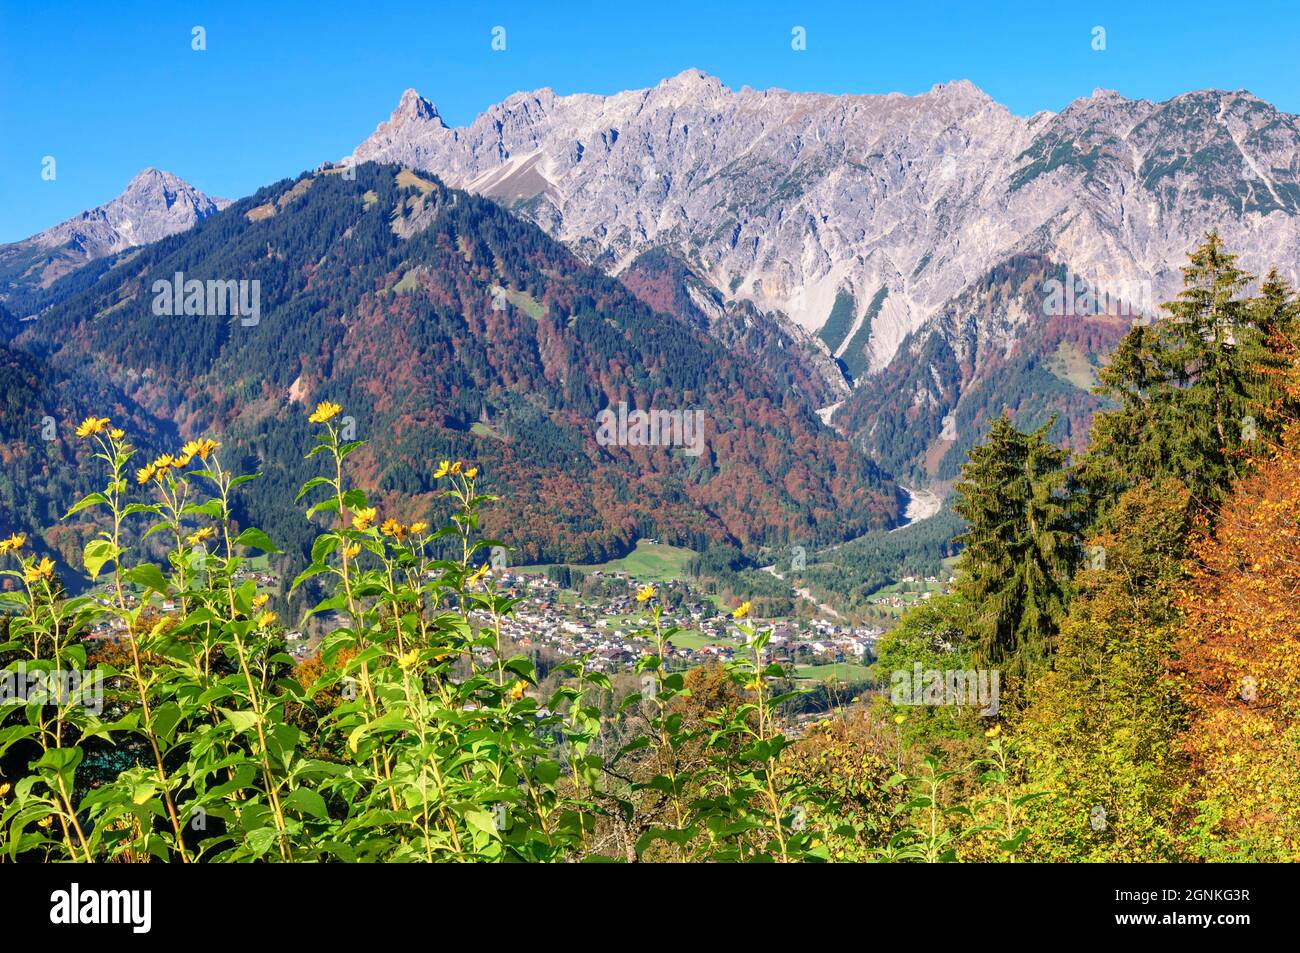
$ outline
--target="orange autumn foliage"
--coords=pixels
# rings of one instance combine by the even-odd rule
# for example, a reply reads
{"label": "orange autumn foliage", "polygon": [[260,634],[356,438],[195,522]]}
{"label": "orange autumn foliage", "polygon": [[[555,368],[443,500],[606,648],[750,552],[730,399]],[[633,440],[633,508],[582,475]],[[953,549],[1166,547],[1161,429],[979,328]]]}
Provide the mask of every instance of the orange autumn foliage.
{"label": "orange autumn foliage", "polygon": [[1199,830],[1228,844],[1221,859],[1300,859],[1300,428],[1293,424],[1284,434],[1281,447],[1239,482],[1223,505],[1213,533],[1196,542],[1191,576],[1178,601],[1187,618],[1171,669],[1184,694],[1191,716],[1185,744],[1193,762],[1198,798]]}

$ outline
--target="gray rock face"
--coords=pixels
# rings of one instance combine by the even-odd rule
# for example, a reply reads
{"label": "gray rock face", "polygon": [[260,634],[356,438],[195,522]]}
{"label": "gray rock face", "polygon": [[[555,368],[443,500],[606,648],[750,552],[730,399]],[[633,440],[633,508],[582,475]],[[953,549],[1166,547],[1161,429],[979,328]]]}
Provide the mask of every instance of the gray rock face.
{"label": "gray rock face", "polygon": [[22,287],[47,286],[59,277],[91,261],[133,247],[146,244],[186,230],[229,205],[229,200],[212,198],[170,173],[148,167],[136,175],[117,198],[22,241],[0,247],[0,274],[7,279],[5,290],[12,291]]}
{"label": "gray rock face", "polygon": [[27,240],[48,248],[71,243],[77,245],[92,259],[157,240],[184,231],[230,204],[229,200],[211,198],[171,173],[148,167],[136,175],[117,198],[32,237]]}
{"label": "gray rock face", "polygon": [[1100,90],[1057,113],[1018,118],[967,81],[939,85],[921,95],[837,95],[730,89],[699,71],[689,70],[654,87],[611,95],[558,96],[548,89],[513,95],[463,128],[448,128],[431,103],[408,89],[394,114],[355,150],[356,161],[394,161],[437,174],[450,184],[493,197],[529,217],[588,260],[617,273],[648,248],[669,247],[728,299],[750,300],[762,310],[780,310],[809,332],[824,328],[838,297],[852,296],[851,323],[831,338],[837,357],[855,349],[865,370],[885,367],[906,335],[936,317],[964,289],[1014,254],[1042,254],[1096,284],[1158,301],[1178,290],[1184,257],[1206,231],[1217,228],[1247,269],[1293,268],[1300,259],[1300,122],[1246,92],[1197,91],[1157,104]]}

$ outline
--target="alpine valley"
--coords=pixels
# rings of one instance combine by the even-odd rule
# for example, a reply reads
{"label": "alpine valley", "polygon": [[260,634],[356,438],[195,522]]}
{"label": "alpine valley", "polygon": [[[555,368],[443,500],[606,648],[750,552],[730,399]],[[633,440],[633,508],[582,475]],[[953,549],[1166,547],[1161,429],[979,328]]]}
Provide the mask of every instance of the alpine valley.
{"label": "alpine valley", "polygon": [[[1186,255],[1213,227],[1249,271],[1300,259],[1300,121],[1245,92],[1195,91],[1158,104],[1099,91],[1059,112],[1017,117],[963,80],[918,95],[844,96],[729,88],[693,69],[651,87],[610,96],[518,93],[456,129],[413,89],[352,155],[228,204],[150,168],[119,199],[24,241],[0,247],[0,532],[27,530],[66,566],[76,565],[86,532],[59,526],[59,516],[90,484],[69,443],[77,419],[109,413],[147,454],[203,432],[217,434],[262,476],[249,487],[241,519],[265,528],[292,558],[303,559],[315,531],[308,521],[273,504],[314,471],[299,462],[311,446],[304,410],[324,399],[344,405],[360,438],[363,482],[404,519],[422,518],[435,491],[434,470],[445,457],[484,462],[485,490],[503,498],[484,511],[485,531],[518,548],[520,561],[597,561],[623,555],[645,536],[698,549],[727,544],[755,559],[783,546],[827,548],[900,525],[910,486],[943,490],[991,418],[1007,408],[1023,430],[1056,416],[1054,439],[1078,446],[1101,399],[1091,392],[1097,369],[1142,309],[1177,292]],[[595,439],[597,413],[623,404],[640,410],[699,411],[703,449],[604,445]],[[183,281],[257,283],[258,317],[156,314],[156,284]],[[1064,310],[1045,305],[1053,281],[1070,290]],[[1086,287],[1123,287],[1124,296],[1074,296]]]}

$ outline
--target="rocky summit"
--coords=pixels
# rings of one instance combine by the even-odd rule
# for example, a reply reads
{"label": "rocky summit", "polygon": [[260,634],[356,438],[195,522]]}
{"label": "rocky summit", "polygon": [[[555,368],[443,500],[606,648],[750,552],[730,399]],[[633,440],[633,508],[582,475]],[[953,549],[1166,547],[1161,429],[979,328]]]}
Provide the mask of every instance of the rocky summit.
{"label": "rocky summit", "polygon": [[151,167],[136,174],[118,197],[21,241],[0,246],[0,300],[36,288],[43,288],[89,262],[184,231],[229,205],[229,200],[210,197],[173,174]]}
{"label": "rocky summit", "polygon": [[436,173],[450,184],[493,198],[539,224],[588,260],[617,275],[648,249],[667,248],[729,300],[748,300],[764,311],[782,311],[803,328],[820,334],[831,353],[860,375],[886,368],[908,334],[943,316],[946,307],[1001,264],[1029,255],[1059,264],[1084,280],[1153,302],[1175,293],[1186,252],[1213,227],[1250,270],[1300,258],[1300,123],[1247,91],[1201,90],[1156,103],[1099,90],[1058,112],[1018,117],[967,81],[940,84],[920,95],[839,95],[731,88],[696,69],[647,88],[610,95],[558,95],[550,89],[512,95],[460,129],[447,126],[432,103],[408,89],[394,114],[355,149],[355,159],[393,161]]}

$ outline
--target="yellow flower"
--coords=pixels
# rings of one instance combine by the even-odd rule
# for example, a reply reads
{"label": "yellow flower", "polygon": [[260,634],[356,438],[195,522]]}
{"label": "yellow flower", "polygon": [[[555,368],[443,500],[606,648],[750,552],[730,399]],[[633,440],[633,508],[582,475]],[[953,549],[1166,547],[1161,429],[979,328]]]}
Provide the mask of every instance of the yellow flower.
{"label": "yellow flower", "polygon": [[412,527],[407,526],[390,517],[384,521],[381,527],[381,532],[386,535],[393,537],[399,540],[403,540],[410,534]]}
{"label": "yellow flower", "polygon": [[508,692],[508,696],[513,700],[518,700],[522,698],[527,687],[527,683],[521,680],[515,682]]}
{"label": "yellow flower", "polygon": [[999,736],[1001,732],[1001,725],[995,725],[985,732],[986,737],[991,738],[995,738]]}
{"label": "yellow flower", "polygon": [[203,527],[186,536],[186,540],[191,546],[195,546],[212,537],[215,535],[215,529],[211,527]]}
{"label": "yellow flower", "polygon": [[459,475],[462,471],[463,462],[457,461],[456,463],[452,464],[450,472],[455,475]]}
{"label": "yellow flower", "polygon": [[400,666],[404,669],[409,668],[416,663],[419,654],[417,649],[411,649],[410,651],[400,656],[398,660]]}
{"label": "yellow flower", "polygon": [[11,789],[11,785],[8,783],[0,784],[0,798],[8,795]]}
{"label": "yellow flower", "polygon": [[47,828],[51,826],[53,820],[52,816],[47,815],[37,822],[39,827],[43,828]]}
{"label": "yellow flower", "polygon": [[259,627],[264,628],[268,627],[276,621],[277,617],[274,612],[269,610],[263,612],[257,616],[256,621]]}
{"label": "yellow flower", "polygon": [[450,472],[451,466],[450,461],[444,460],[440,462],[439,466],[434,474],[435,478],[441,478],[445,476]]}
{"label": "yellow flower", "polygon": [[0,541],[0,555],[21,549],[26,542],[26,538],[25,534],[15,533],[7,539]]}
{"label": "yellow flower", "polygon": [[486,574],[490,565],[485,562],[466,579],[467,585],[476,585]]}
{"label": "yellow flower", "polygon": [[369,528],[377,518],[377,510],[373,507],[365,507],[354,512],[353,524],[353,528],[359,531],[363,531]]}
{"label": "yellow flower", "polygon": [[136,474],[137,484],[145,484],[154,477],[156,473],[156,469],[153,464],[149,464],[144,467],[137,469]]}
{"label": "yellow flower", "polygon": [[43,579],[47,580],[51,578],[55,567],[53,562],[47,557],[43,557],[39,564],[34,564],[24,570],[23,575],[24,583],[33,584]]}
{"label": "yellow flower", "polygon": [[166,470],[172,467],[176,464],[176,458],[171,454],[164,454],[153,460],[153,467],[159,471],[159,476],[164,475]]}
{"label": "yellow flower", "polygon": [[125,436],[125,432],[120,428],[114,428],[109,431],[110,438],[115,441],[121,441]]}
{"label": "yellow flower", "polygon": [[354,543],[345,548],[345,554],[348,559],[355,558],[361,552],[361,547],[359,543]]}
{"label": "yellow flower", "polygon": [[745,601],[731,613],[734,620],[738,620],[746,618],[750,614],[751,604],[749,601]]}
{"label": "yellow flower", "polygon": [[186,443],[181,449],[178,465],[185,466],[196,456],[204,461],[220,444],[208,438],[200,438]]}
{"label": "yellow flower", "polygon": [[269,601],[269,595],[265,594],[258,594],[252,600],[252,604],[253,608],[259,609],[266,605]]}
{"label": "yellow flower", "polygon": [[409,529],[412,534],[419,534],[428,529],[428,524],[422,521],[418,521],[410,525]]}
{"label": "yellow flower", "polygon": [[327,401],[323,401],[318,404],[313,412],[309,416],[309,421],[313,423],[323,423],[328,421],[341,412],[342,406]]}
{"label": "yellow flower", "polygon": [[110,422],[108,418],[103,418],[91,416],[86,418],[78,427],[76,431],[76,436],[81,439],[101,433],[109,427]]}
{"label": "yellow flower", "polygon": [[894,717],[895,724],[900,725],[906,720],[906,716],[902,714],[899,714]]}
{"label": "yellow flower", "polygon": [[465,471],[465,476],[469,479],[473,479],[477,477],[478,471],[478,467],[476,466],[470,468]]}
{"label": "yellow flower", "polygon": [[649,584],[638,589],[636,596],[637,601],[642,603],[646,602],[655,597],[656,593],[655,587]]}

